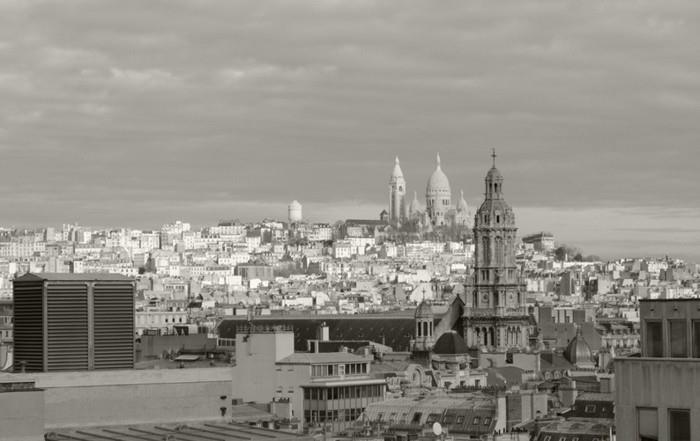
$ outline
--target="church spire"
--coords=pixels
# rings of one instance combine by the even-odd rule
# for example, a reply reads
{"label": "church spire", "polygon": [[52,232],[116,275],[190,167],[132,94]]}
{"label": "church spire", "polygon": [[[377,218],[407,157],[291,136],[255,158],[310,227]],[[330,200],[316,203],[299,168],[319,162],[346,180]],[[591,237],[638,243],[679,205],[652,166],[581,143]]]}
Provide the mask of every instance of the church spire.
{"label": "church spire", "polygon": [[397,155],[395,158],[395,165],[392,174],[392,179],[401,178],[403,178],[403,174],[400,165],[399,157]]}
{"label": "church spire", "polygon": [[494,148],[492,148],[492,154],[491,152],[492,162],[492,167],[495,168],[496,166],[496,157],[497,157],[496,153],[496,149]]}
{"label": "church spire", "polygon": [[437,168],[440,168],[441,167],[441,163],[440,154],[438,153],[437,152],[436,161]]}

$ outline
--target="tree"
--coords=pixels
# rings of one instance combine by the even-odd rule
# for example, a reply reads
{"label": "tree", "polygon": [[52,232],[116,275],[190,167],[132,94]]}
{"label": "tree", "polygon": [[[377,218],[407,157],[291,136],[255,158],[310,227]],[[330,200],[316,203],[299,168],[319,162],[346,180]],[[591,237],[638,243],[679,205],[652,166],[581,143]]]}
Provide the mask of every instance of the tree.
{"label": "tree", "polygon": [[555,256],[556,260],[560,261],[564,261],[570,259],[576,260],[576,257],[580,257],[578,261],[582,261],[582,254],[580,250],[576,247],[565,244],[560,244],[554,251]]}

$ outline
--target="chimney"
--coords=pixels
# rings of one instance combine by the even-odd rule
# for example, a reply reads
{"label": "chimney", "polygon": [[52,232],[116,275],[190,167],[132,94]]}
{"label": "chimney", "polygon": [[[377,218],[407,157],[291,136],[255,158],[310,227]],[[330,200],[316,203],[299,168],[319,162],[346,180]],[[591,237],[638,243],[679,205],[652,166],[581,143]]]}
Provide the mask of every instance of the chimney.
{"label": "chimney", "polygon": [[317,331],[317,339],[320,341],[328,341],[330,340],[329,335],[329,328],[326,322],[322,322]]}

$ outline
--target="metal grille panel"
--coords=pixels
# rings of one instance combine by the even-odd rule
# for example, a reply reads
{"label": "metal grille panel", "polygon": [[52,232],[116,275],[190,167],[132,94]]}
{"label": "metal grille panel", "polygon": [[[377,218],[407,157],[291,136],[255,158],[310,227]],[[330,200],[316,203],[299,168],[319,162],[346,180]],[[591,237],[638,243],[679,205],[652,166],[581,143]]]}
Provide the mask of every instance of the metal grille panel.
{"label": "metal grille panel", "polygon": [[14,322],[13,326],[14,340],[14,372],[21,372],[20,362],[25,362],[26,372],[39,372],[43,370],[43,307],[42,303],[43,291],[43,284],[40,280],[32,282],[14,282]]}
{"label": "metal grille panel", "polygon": [[88,317],[87,284],[49,284],[47,296],[47,324],[48,334],[47,349],[48,355],[47,360],[47,371],[78,370],[88,370]]}
{"label": "metal grille panel", "polygon": [[94,369],[128,369],[134,367],[134,296],[133,285],[129,283],[116,283],[104,284],[96,283],[93,289],[94,301]]}

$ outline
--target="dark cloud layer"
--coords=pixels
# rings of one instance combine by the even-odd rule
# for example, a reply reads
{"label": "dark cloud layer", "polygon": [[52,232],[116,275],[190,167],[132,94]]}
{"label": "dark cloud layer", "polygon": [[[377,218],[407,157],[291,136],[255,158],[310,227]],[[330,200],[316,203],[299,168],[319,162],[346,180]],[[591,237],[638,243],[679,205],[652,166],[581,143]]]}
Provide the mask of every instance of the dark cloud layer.
{"label": "dark cloud layer", "polygon": [[[399,155],[411,190],[422,194],[438,151],[455,193],[462,187],[471,205],[479,203],[490,147],[497,147],[509,199],[521,214],[521,230],[549,229],[564,239],[597,248],[591,252],[615,254],[631,252],[699,254],[700,238],[694,229],[698,214],[700,115],[700,6],[694,1],[563,1],[263,0],[220,2],[201,0],[161,1],[0,1],[0,223],[32,225],[77,220],[87,224],[149,226],[182,217],[201,224],[225,217],[283,216],[287,200],[301,199],[309,217],[319,220],[375,215],[387,199],[387,181],[394,155]],[[588,215],[594,212],[608,221],[590,232]],[[672,229],[685,232],[685,242],[677,241]]]}

